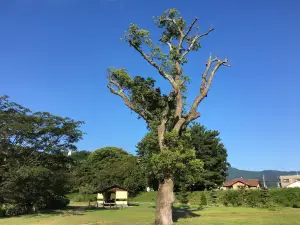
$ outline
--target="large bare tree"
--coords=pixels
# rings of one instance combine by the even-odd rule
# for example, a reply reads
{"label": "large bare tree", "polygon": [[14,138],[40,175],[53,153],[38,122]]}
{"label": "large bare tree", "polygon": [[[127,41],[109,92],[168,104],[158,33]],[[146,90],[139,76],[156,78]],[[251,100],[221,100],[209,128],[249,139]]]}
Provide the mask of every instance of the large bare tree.
{"label": "large bare tree", "polygon": [[147,122],[148,128],[156,132],[160,150],[152,155],[151,160],[153,173],[160,179],[160,183],[157,195],[155,225],[166,225],[173,224],[172,215],[172,205],[174,201],[174,195],[173,191],[174,181],[174,174],[188,166],[194,169],[195,172],[200,171],[202,163],[195,158],[195,151],[184,145],[183,136],[187,132],[182,132],[190,122],[200,117],[200,114],[197,109],[200,103],[206,98],[216,72],[223,66],[229,66],[228,59],[221,59],[210,55],[205,65],[205,69],[200,77],[200,85],[198,94],[190,107],[186,103],[186,94],[189,77],[184,74],[183,67],[188,62],[187,58],[190,53],[200,49],[200,41],[214,30],[213,28],[201,33],[197,24],[197,17],[189,24],[181,17],[179,12],[175,9],[169,9],[160,16],[154,19],[162,34],[159,41],[155,44],[150,37],[149,31],[139,28],[136,24],[131,24],[128,30],[125,34],[124,39],[132,47],[143,57],[146,62],[156,69],[157,73],[170,83],[172,89],[169,94],[163,94],[160,88],[155,87],[155,80],[152,78],[145,78],[138,76],[132,78],[125,69],[108,69],[108,87],[113,94],[117,95],[123,99],[126,106],[136,113]]}

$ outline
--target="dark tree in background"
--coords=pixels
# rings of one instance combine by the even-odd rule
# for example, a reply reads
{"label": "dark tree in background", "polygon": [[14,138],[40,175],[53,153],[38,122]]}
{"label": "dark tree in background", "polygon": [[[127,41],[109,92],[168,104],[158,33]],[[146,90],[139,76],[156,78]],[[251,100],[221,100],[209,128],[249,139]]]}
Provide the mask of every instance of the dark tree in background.
{"label": "dark tree in background", "polygon": [[220,187],[225,181],[228,174],[227,171],[230,165],[227,161],[227,151],[219,136],[221,134],[215,130],[208,130],[203,126],[197,123],[196,123],[191,126],[191,137],[193,146],[196,152],[196,158],[201,160],[204,164],[203,168],[204,170],[201,174],[200,180],[196,182],[196,183],[193,187],[194,190],[203,190],[205,189],[210,190],[214,188]]}
{"label": "dark tree in background", "polygon": [[5,206],[8,214],[13,214],[24,213],[37,210],[43,208],[58,208],[66,205],[67,203],[65,196],[70,189],[70,171],[71,159],[66,155],[70,151],[75,151],[77,146],[73,145],[81,139],[83,134],[79,129],[82,123],[81,121],[75,121],[69,118],[58,117],[46,112],[38,112],[34,113],[18,104],[9,101],[7,95],[0,97],[0,199],[0,204]]}
{"label": "dark tree in background", "polygon": [[[168,94],[163,92],[160,88],[155,87],[155,80],[152,78],[146,78],[138,76],[132,78],[124,68],[118,69],[109,69],[108,74],[108,87],[111,92],[123,99],[125,105],[135,112],[147,122],[148,128],[156,134],[158,140],[159,152],[152,154],[149,161],[152,165],[151,170],[154,176],[159,179],[159,185],[156,204],[156,210],[155,225],[168,225],[173,224],[172,215],[172,205],[174,202],[174,174],[183,173],[186,167],[190,167],[188,171],[200,172],[202,165],[201,161],[195,158],[195,150],[185,142],[186,134],[185,130],[189,123],[200,117],[200,113],[197,110],[199,105],[207,96],[216,72],[223,66],[228,66],[228,59],[221,59],[210,55],[206,61],[204,71],[199,77],[199,90],[196,97],[190,106],[186,103],[188,84],[190,78],[184,71],[184,66],[188,61],[188,56],[191,52],[198,51],[201,47],[200,40],[214,30],[213,28],[201,33],[198,26],[196,17],[190,24],[185,20],[176,9],[169,9],[160,16],[154,19],[157,26],[161,31],[161,36],[156,44],[150,37],[150,32],[139,27],[135,24],[130,25],[124,37],[125,41],[150,65],[155,69],[157,73],[169,83],[171,90]],[[194,177],[186,175],[185,179],[191,179]]]}

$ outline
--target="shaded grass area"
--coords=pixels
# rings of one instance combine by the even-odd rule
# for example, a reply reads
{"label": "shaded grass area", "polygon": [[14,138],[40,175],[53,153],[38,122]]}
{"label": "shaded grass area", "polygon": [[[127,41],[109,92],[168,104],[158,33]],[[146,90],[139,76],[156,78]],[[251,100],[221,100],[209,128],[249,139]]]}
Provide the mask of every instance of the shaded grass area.
{"label": "shaded grass area", "polygon": [[[72,225],[148,225],[153,224],[155,209],[154,204],[141,204],[138,206],[129,207],[124,209],[117,209],[87,208],[87,203],[74,203],[65,210],[48,211],[41,213],[16,217],[0,219],[0,225],[27,225],[31,224],[38,225],[63,225],[67,224]],[[275,211],[271,211],[267,209],[236,207],[209,207],[199,210],[196,206],[188,208],[177,205],[174,209],[174,213],[173,217],[176,225],[205,225],[278,225],[300,224],[300,209],[286,208],[282,208]]]}

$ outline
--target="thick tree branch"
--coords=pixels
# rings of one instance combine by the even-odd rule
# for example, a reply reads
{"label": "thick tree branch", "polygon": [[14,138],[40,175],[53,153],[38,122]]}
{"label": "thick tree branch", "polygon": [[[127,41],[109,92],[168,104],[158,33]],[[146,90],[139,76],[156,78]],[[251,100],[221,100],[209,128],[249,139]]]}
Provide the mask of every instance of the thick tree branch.
{"label": "thick tree branch", "polygon": [[[109,88],[110,92],[121,97],[124,101],[125,105],[129,107],[131,110],[135,112],[140,116],[147,122],[148,122],[150,116],[151,116],[150,112],[148,112],[141,110],[137,109],[130,101],[126,95],[125,95],[123,90],[119,84],[119,83],[114,80],[110,77],[109,78],[109,84],[106,86]],[[117,86],[118,91],[114,89],[111,85],[112,83],[116,88]]]}
{"label": "thick tree branch", "polygon": [[149,56],[145,53],[138,47],[134,45],[130,40],[129,42],[143,57],[147,62],[157,69],[160,74],[166,79],[169,81],[172,86],[174,91],[176,94],[176,109],[175,116],[179,119],[181,119],[182,109],[182,95],[181,95],[179,83],[180,83],[180,76],[181,70],[180,66],[178,62],[176,62],[176,65],[177,73],[175,77],[175,80],[168,74],[160,68],[158,64],[151,60]]}
{"label": "thick tree branch", "polygon": [[197,22],[198,18],[195,18],[189,27],[187,31],[183,36],[183,40],[186,38],[192,29],[195,23]]}
{"label": "thick tree branch", "polygon": [[179,131],[182,127],[187,125],[192,121],[200,117],[200,113],[197,110],[199,103],[206,97],[212,83],[214,76],[216,72],[222,65],[225,66],[230,66],[228,63],[228,59],[220,60],[216,57],[217,58],[212,59],[211,55],[206,64],[206,69],[202,75],[202,81],[200,87],[200,92],[199,94],[195,99],[188,114],[185,119],[183,118],[176,123],[175,128],[175,129]]}
{"label": "thick tree branch", "polygon": [[210,28],[208,31],[202,34],[195,36],[188,48],[182,55],[180,58],[180,61],[182,61],[185,56],[193,49],[193,47],[197,40],[201,39],[202,37],[207,35],[214,30],[214,28]]}
{"label": "thick tree branch", "polygon": [[135,45],[130,41],[129,40],[130,45],[134,47],[143,57],[149,64],[156,68],[161,75],[170,82],[172,86],[174,89],[175,91],[175,89],[177,86],[177,85],[172,77],[168,74],[162,69],[160,67],[156,62],[152,61],[148,55],[142,51],[139,47]]}
{"label": "thick tree branch", "polygon": [[172,45],[170,42],[167,42],[167,44],[169,47],[170,52],[173,50]]}
{"label": "thick tree branch", "polygon": [[[222,65],[225,66],[230,66],[228,63],[228,59],[220,60],[217,57],[213,59],[212,59],[210,55],[208,62],[206,64],[206,69],[204,73],[202,75],[202,81],[200,87],[200,92],[199,94],[194,101],[192,105],[189,113],[186,119],[185,123],[187,124],[200,116],[200,113],[196,112],[197,109],[200,102],[206,97],[209,90],[211,86],[214,76],[216,72]],[[211,66],[215,63],[214,67]]]}

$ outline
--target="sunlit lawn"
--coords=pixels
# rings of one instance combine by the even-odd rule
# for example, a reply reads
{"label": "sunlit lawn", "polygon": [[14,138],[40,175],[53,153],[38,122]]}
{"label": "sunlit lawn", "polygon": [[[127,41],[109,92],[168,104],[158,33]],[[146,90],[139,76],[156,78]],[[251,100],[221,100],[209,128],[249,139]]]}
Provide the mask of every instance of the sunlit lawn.
{"label": "sunlit lawn", "polygon": [[[92,210],[84,210],[81,206],[87,203],[78,203],[74,206],[66,210],[16,217],[0,219],[0,225],[26,225],[30,224],[41,225],[110,225],[144,225],[153,224],[154,214],[154,206],[150,204],[141,204],[137,206],[127,208],[118,210],[100,209]],[[209,207],[202,210],[177,211],[174,216],[177,221],[175,224],[180,225],[199,225],[203,224],[208,225],[295,225],[300,224],[300,209],[286,208],[279,209],[276,211],[271,211],[267,209],[259,209],[236,207]],[[184,217],[191,217],[189,218],[182,218]]]}

